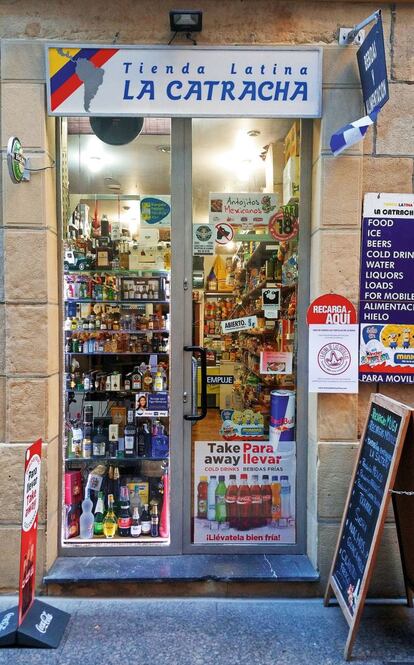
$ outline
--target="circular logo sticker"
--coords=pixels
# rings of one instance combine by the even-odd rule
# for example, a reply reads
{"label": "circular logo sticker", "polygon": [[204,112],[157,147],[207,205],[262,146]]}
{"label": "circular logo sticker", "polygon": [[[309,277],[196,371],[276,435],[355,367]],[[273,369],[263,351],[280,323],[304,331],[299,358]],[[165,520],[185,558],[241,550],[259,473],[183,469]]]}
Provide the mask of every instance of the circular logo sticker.
{"label": "circular logo sticker", "polygon": [[196,233],[196,238],[201,242],[206,242],[210,240],[212,236],[212,230],[210,226],[206,225],[202,225],[197,228]]}
{"label": "circular logo sticker", "polygon": [[343,344],[336,342],[332,342],[323,346],[318,353],[318,363],[321,369],[326,373],[332,375],[338,375],[343,373],[349,368],[351,361],[351,356],[349,350]]}
{"label": "circular logo sticker", "polygon": [[29,531],[35,522],[38,511],[40,490],[40,475],[41,461],[39,455],[35,454],[31,459],[26,469],[25,475],[24,492],[23,519],[22,526],[24,531]]}
{"label": "circular logo sticker", "polygon": [[281,211],[279,211],[270,218],[268,226],[270,234],[276,239],[282,241],[288,240],[295,237],[298,232],[298,218],[290,215],[286,215]]}
{"label": "circular logo sticker", "polygon": [[23,148],[20,141],[17,137],[10,137],[7,147],[7,163],[10,177],[14,183],[20,183],[23,179],[25,168],[25,158],[23,152]]}
{"label": "circular logo sticker", "polygon": [[226,223],[220,223],[216,225],[216,242],[221,245],[224,245],[228,243],[232,240],[234,236],[234,232],[233,228],[230,224]]}

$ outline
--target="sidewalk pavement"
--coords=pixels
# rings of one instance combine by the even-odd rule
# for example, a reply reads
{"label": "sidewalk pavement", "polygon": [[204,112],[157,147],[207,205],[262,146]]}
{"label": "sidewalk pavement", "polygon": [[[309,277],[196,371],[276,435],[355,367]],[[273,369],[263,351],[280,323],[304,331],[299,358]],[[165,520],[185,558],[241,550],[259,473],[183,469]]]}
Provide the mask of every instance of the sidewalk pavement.
{"label": "sidewalk pavement", "polygon": [[[0,649],[0,664],[21,665],[105,665],[126,664],[136,665],[304,665],[308,663],[330,665],[344,663],[342,656],[347,634],[347,625],[338,606],[324,608],[321,600],[270,600],[184,599],[97,599],[41,597],[45,602],[71,613],[71,619],[61,644],[57,650],[25,649]],[[414,611],[401,604],[386,605],[370,605],[365,608],[354,648],[352,661],[354,665],[414,664]],[[1,596],[0,611],[16,604],[16,598]]]}

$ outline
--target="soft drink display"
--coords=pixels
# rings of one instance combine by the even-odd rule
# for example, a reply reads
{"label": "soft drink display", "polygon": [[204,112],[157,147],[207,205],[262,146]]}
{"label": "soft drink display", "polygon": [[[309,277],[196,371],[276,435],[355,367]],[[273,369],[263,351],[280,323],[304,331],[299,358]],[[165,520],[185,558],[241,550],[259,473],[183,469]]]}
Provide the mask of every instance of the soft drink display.
{"label": "soft drink display", "polygon": [[200,479],[197,490],[197,517],[201,519],[207,519],[207,503],[208,487],[207,476],[201,476]]}
{"label": "soft drink display", "polygon": [[231,474],[229,478],[229,483],[227,487],[225,499],[226,503],[227,519],[228,519],[229,527],[236,529],[238,528],[238,518],[237,501],[238,489],[236,481],[236,475]]}
{"label": "soft drink display", "polygon": [[215,518],[218,523],[222,523],[226,522],[226,504],[225,499],[226,493],[225,476],[221,475],[219,478],[219,482],[216,489],[215,496],[216,507],[215,512],[216,510]]}
{"label": "soft drink display", "polygon": [[248,528],[257,528],[263,525],[262,498],[261,488],[259,484],[257,475],[252,475],[252,484],[250,488],[250,522]]}
{"label": "soft drink display", "polygon": [[213,475],[210,479],[208,486],[208,501],[207,516],[208,520],[215,520],[216,516],[216,496],[217,480],[217,476]]}
{"label": "soft drink display", "polygon": [[263,522],[268,525],[272,523],[272,491],[271,487],[269,483],[269,475],[263,475],[262,480],[261,492],[262,496],[262,502]]}
{"label": "soft drink display", "polygon": [[247,483],[248,478],[248,474],[241,474],[240,479],[240,485],[238,489],[238,493],[236,502],[237,506],[237,512],[238,530],[245,531],[251,529],[251,493],[250,488]]}
{"label": "soft drink display", "polygon": [[279,480],[279,476],[275,475],[277,476],[272,476],[272,483],[271,487],[272,497],[272,513],[271,511],[272,525],[277,526],[279,522],[281,515],[281,501],[280,492],[281,488]]}

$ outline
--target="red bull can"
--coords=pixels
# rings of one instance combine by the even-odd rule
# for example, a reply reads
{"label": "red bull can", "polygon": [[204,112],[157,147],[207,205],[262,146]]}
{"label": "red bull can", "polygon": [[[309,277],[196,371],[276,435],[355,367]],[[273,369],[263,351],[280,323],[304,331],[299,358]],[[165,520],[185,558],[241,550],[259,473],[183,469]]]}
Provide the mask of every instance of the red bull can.
{"label": "red bull can", "polygon": [[296,396],[295,391],[283,390],[275,390],[271,392],[269,440],[276,452],[280,441],[295,441],[295,404]]}

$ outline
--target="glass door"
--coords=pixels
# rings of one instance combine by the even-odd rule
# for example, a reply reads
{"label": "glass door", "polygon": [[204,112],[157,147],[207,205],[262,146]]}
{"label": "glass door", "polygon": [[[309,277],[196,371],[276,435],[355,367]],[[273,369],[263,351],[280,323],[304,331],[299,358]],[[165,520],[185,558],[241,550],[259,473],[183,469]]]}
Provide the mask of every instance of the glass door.
{"label": "glass door", "polygon": [[191,233],[192,241],[192,305],[191,312],[192,346],[204,349],[205,353],[194,352],[192,363],[194,401],[203,408],[191,425],[191,445],[187,449],[187,510],[192,516],[186,532],[186,551],[245,551],[298,552],[297,467],[297,445],[296,426],[298,375],[298,280],[301,268],[299,256],[300,162],[300,121],[268,119],[195,119],[192,124],[192,167],[193,189]]}
{"label": "glass door", "polygon": [[67,171],[63,170],[62,188],[63,196],[63,300],[64,378],[63,382],[64,422],[62,512],[62,546],[83,549],[86,554],[103,553],[105,547],[124,547],[144,552],[171,551],[171,490],[181,496],[180,481],[171,469],[181,467],[171,458],[180,454],[172,445],[171,426],[171,391],[174,381],[171,370],[172,334],[171,291],[171,123],[169,119],[70,118],[67,122]]}

